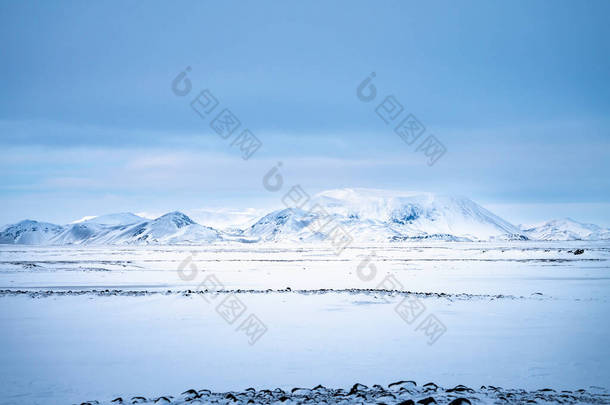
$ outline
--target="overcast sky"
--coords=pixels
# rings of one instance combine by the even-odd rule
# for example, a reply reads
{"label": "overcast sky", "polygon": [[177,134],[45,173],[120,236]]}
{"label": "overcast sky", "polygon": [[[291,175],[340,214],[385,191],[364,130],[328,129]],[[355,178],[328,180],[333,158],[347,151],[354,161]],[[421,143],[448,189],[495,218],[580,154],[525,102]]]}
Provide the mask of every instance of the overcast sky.
{"label": "overcast sky", "polygon": [[[278,207],[281,195],[262,188],[262,176],[279,161],[286,187],[299,183],[310,194],[329,188],[362,187],[429,191],[467,196],[516,224],[566,217],[610,227],[610,1],[572,1],[292,2],[27,2],[1,1],[0,6],[0,205],[0,225],[27,218],[63,223],[85,216],[124,211],[161,212],[209,207]],[[210,129],[211,118],[202,119],[188,104],[205,88],[219,100],[219,108],[228,108],[264,145],[246,162],[237,148]],[[431,168],[416,144],[408,146],[374,110],[390,94],[419,121],[446,146],[447,152]],[[373,71],[377,98],[368,104],[356,97],[356,88]],[[172,90],[172,80],[188,66],[192,92],[178,97]]]}

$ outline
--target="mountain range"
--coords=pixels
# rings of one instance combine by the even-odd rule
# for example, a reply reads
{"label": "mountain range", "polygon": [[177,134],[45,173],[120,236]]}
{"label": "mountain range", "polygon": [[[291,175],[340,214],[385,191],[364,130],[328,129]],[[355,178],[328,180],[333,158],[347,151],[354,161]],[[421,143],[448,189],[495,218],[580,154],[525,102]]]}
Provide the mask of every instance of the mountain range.
{"label": "mountain range", "polygon": [[86,218],[67,225],[59,225],[31,220],[25,220],[0,229],[0,244],[37,244],[58,245],[81,244],[187,244],[210,243],[218,241],[259,242],[311,242],[324,240],[330,232],[340,229],[358,242],[376,242],[422,240],[468,241],[519,240],[593,240],[610,239],[610,230],[591,224],[583,224],[570,219],[554,220],[533,226],[515,226],[467,198],[427,193],[417,193],[364,189],[341,189],[325,191],[316,195],[302,208],[285,208],[268,213],[248,227],[221,230],[199,224],[181,212],[172,212],[151,220],[131,213],[119,213]]}

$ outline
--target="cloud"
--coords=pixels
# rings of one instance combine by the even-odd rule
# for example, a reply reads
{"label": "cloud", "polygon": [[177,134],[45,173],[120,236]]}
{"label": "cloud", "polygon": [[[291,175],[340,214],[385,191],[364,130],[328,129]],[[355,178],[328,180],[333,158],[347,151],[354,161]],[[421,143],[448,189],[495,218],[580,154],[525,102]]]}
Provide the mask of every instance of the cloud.
{"label": "cloud", "polygon": [[[152,139],[163,138],[165,143],[152,142],[130,143],[139,137],[130,130],[120,130],[116,136],[128,141],[106,144],[66,143],[44,144],[45,136],[7,141],[3,136],[0,154],[0,192],[4,206],[13,211],[2,214],[8,221],[38,214],[29,205],[29,200],[39,201],[41,195],[47,195],[49,216],[67,221],[79,216],[119,211],[147,211],[161,213],[176,209],[183,210],[217,206],[231,201],[233,207],[252,207],[254,199],[263,206],[280,201],[281,195],[268,193],[262,186],[262,178],[272,167],[282,162],[281,172],[287,189],[299,183],[309,194],[332,188],[357,187],[417,190],[466,195],[480,202],[495,203],[574,202],[589,203],[610,201],[610,141],[601,135],[598,127],[575,122],[556,124],[480,129],[471,132],[460,129],[445,128],[442,132],[447,138],[448,153],[433,167],[427,167],[424,156],[406,145],[388,127],[386,132],[349,134],[261,133],[265,152],[247,161],[242,160],[238,150],[216,135],[197,136],[184,133],[151,132]],[[68,217],[65,207],[74,199],[81,201],[82,211]],[[99,208],[97,201],[107,200],[107,208]],[[100,134],[111,130],[87,127]],[[579,132],[581,136],[573,137],[568,135]],[[67,125],[68,132],[75,130]]]}

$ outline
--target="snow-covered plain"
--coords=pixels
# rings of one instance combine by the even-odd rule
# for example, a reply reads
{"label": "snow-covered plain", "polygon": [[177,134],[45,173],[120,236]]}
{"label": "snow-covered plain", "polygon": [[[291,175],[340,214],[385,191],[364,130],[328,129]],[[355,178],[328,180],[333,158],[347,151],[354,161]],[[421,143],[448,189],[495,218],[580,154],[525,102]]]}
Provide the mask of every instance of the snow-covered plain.
{"label": "snow-covered plain", "polygon": [[[477,389],[482,385],[532,390],[545,388],[602,392],[595,401],[609,401],[603,390],[610,388],[610,325],[610,242],[406,242],[375,244],[354,244],[337,256],[328,244],[220,243],[197,246],[55,246],[0,245],[0,373],[1,403],[61,404],[97,400],[107,403],[118,398],[173,396],[191,388],[218,391],[304,387],[341,387],[348,391],[354,383],[387,385],[397,380],[415,380],[421,385],[430,382],[449,388],[461,383]],[[240,318],[230,325],[216,309],[228,297],[237,297],[246,308]],[[253,345],[239,325],[250,314],[256,315],[268,329]],[[424,306],[420,317],[408,324],[395,310],[406,297]],[[435,342],[417,325],[433,314],[447,329]],[[225,291],[217,295],[200,285],[212,275],[223,284]]]}

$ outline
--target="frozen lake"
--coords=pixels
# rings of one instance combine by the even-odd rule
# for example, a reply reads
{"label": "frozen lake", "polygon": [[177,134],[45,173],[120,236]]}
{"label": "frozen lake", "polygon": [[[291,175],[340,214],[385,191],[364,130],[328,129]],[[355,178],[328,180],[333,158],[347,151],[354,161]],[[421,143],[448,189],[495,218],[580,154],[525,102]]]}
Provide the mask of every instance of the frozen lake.
{"label": "frozen lake", "polygon": [[[532,390],[546,388],[573,390],[593,386],[610,388],[609,344],[610,338],[610,244],[577,242],[508,242],[502,243],[414,243],[353,247],[336,256],[324,246],[226,245],[200,247],[34,247],[0,246],[0,322],[2,326],[0,359],[1,403],[77,403],[93,399],[107,401],[119,396],[176,394],[191,388],[219,391],[320,385],[348,388],[357,382],[369,385],[406,380],[450,386],[463,384],[474,387],[489,385]],[[230,297],[236,297],[245,308],[240,318],[229,324],[218,309]],[[240,325],[252,313],[268,328],[254,344]],[[422,313],[409,323],[398,314],[395,307],[405,299],[416,300]],[[420,324],[432,314],[446,329],[434,343]],[[212,275],[233,293],[197,293]],[[190,281],[180,277],[176,269],[182,264]],[[192,262],[197,273],[188,274]]]}

